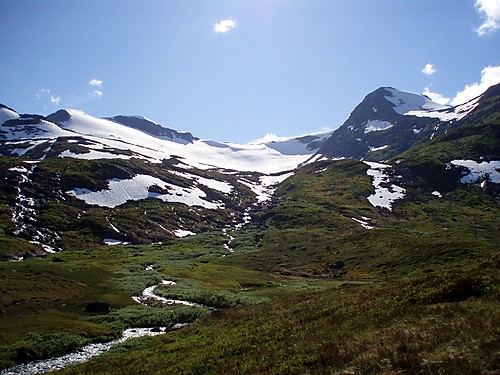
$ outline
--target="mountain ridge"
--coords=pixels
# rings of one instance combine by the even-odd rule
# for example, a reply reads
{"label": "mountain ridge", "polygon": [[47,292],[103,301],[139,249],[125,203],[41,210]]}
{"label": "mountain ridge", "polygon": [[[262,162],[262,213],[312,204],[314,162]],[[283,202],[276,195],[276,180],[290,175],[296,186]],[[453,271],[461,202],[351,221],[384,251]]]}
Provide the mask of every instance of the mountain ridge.
{"label": "mountain ridge", "polygon": [[[449,164],[454,160],[464,160],[473,155],[476,161],[500,159],[497,151],[498,135],[495,116],[481,130],[478,126],[478,119],[498,114],[499,84],[464,106],[454,107],[441,106],[420,95],[406,92],[389,87],[381,87],[366,96],[354,109],[342,126],[332,132],[288,139],[284,141],[245,145],[200,140],[191,134],[166,128],[148,119],[135,116],[116,116],[112,118],[97,119],[79,110],[60,110],[47,116],[21,115],[4,105],[0,106],[0,154],[21,159],[16,163],[5,162],[5,179],[14,179],[6,187],[6,206],[13,210],[10,235],[23,236],[34,244],[42,243],[45,249],[69,247],[69,237],[58,238],[57,223],[40,219],[45,215],[62,214],[61,209],[70,206],[80,216],[90,207],[97,216],[89,221],[79,220],[80,231],[92,226],[91,242],[98,243],[111,239],[134,243],[157,241],[178,237],[178,233],[198,233],[203,230],[239,225],[250,220],[252,213],[267,203],[281,184],[309,164],[323,160],[348,158],[367,161],[367,172],[379,197],[373,201],[388,209],[392,209],[392,197],[404,197],[405,187],[421,184],[430,192],[437,191],[441,194],[454,189],[470,163]],[[154,234],[147,234],[148,217],[139,219],[138,231],[116,215],[129,215],[132,208],[152,204],[161,214],[155,221],[169,224],[154,224]],[[464,145],[454,147],[463,153],[449,151],[438,159],[416,156],[420,149],[444,150],[441,144],[450,144],[457,137]],[[187,226],[159,208],[163,204],[191,223]],[[488,192],[498,195],[497,183],[490,178]],[[63,232],[72,232],[74,225],[62,224]],[[195,221],[207,215],[212,218],[201,225]],[[488,180],[491,173],[483,172],[485,176],[478,184]],[[478,138],[483,131],[490,138]],[[469,126],[469,115],[475,125]],[[37,237],[46,238],[47,242],[39,241]],[[477,148],[472,152],[469,143]],[[116,218],[101,220],[107,216]]]}

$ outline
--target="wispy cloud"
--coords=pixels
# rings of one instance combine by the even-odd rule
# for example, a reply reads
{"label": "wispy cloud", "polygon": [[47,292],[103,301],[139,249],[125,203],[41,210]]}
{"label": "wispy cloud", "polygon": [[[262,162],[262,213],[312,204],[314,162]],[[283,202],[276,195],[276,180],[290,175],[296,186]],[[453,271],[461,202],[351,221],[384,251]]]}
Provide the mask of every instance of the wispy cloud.
{"label": "wispy cloud", "polygon": [[60,105],[59,104],[61,100],[60,96],[56,96],[52,95],[50,97],[50,102],[56,105]]}
{"label": "wispy cloud", "polygon": [[229,18],[220,21],[214,24],[214,31],[218,33],[226,33],[236,27],[236,23],[233,19]]}
{"label": "wispy cloud", "polygon": [[55,105],[59,105],[61,101],[61,97],[52,93],[50,89],[44,88],[40,88],[35,95],[38,100],[41,100],[45,102],[48,101],[53,104]]}
{"label": "wispy cloud", "polygon": [[88,94],[89,98],[101,98],[103,94],[102,88],[103,86],[103,81],[99,79],[95,79],[95,78],[89,81],[88,85],[92,86],[96,89],[92,92]]}
{"label": "wispy cloud", "polygon": [[431,75],[435,73],[436,73],[436,69],[434,65],[430,63],[429,63],[425,65],[425,67],[420,71],[426,75]]}
{"label": "wispy cloud", "polygon": [[457,92],[453,98],[448,98],[439,93],[433,92],[427,86],[422,93],[427,96],[432,100],[440,104],[447,105],[457,105],[462,104],[480,95],[490,87],[499,83],[500,83],[500,66],[487,66],[481,72],[481,78],[480,82],[476,82],[465,86],[462,90]]}
{"label": "wispy cloud", "polygon": [[481,36],[489,34],[494,32],[500,29],[500,0],[476,0],[475,6],[481,16],[484,20],[482,24],[475,31]]}
{"label": "wispy cloud", "polygon": [[103,83],[103,81],[98,79],[91,79],[88,84],[92,86],[98,87],[102,87]]}

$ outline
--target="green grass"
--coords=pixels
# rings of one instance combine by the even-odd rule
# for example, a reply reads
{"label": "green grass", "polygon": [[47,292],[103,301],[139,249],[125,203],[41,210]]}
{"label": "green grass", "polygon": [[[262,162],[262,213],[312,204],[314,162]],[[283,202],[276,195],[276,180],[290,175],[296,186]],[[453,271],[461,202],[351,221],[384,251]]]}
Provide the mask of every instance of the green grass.
{"label": "green grass", "polygon": [[83,365],[67,369],[62,373],[119,373],[124,371],[155,374],[166,373],[194,374],[199,373],[267,373],[271,374],[334,373],[375,373],[470,374],[493,370],[499,366],[497,353],[499,347],[498,268],[493,261],[475,267],[424,276],[417,278],[395,280],[376,284],[344,285],[317,292],[302,293],[265,303],[228,310],[220,310],[183,330],[133,345],[133,355],[118,346],[110,352]]}
{"label": "green grass", "polygon": [[[230,238],[221,231],[232,212],[209,212],[150,200],[124,205],[114,210],[85,206],[81,201],[44,203],[39,216],[53,229],[61,219],[63,252],[43,258],[0,263],[0,363],[3,368],[12,365],[18,348],[29,348],[42,357],[70,350],[84,343],[114,338],[125,327],[169,325],[178,322],[195,322],[188,328],[161,337],[131,341],[86,364],[65,371],[69,373],[365,373],[478,373],[498,368],[498,252],[500,217],[498,199],[477,187],[458,184],[456,175],[440,175],[447,166],[442,159],[452,148],[436,143],[435,149],[407,154],[400,167],[407,190],[405,199],[395,203],[392,212],[371,206],[366,197],[374,191],[364,163],[351,160],[313,163],[302,168],[281,184],[272,202],[253,212],[253,223],[239,231],[230,231],[232,253],[226,247]],[[70,188],[80,172],[94,188],[102,181],[93,174],[94,168],[105,168],[105,176],[125,174],[132,164],[110,164],[104,161],[73,165],[57,160],[41,165],[40,182],[66,168],[63,185]],[[208,307],[139,306],[130,298],[164,279],[176,281],[176,285],[160,286],[155,291],[165,297],[195,301]],[[98,244],[109,232],[110,223],[122,229],[138,241],[163,243],[106,247]],[[158,228],[176,228],[178,217],[201,233],[184,239],[162,238]],[[8,225],[0,224],[0,249],[4,254],[27,246],[27,242],[8,235]],[[97,300],[109,301],[112,311],[108,314],[90,314],[83,311],[85,304]],[[9,218],[7,189],[0,193],[0,217]],[[352,219],[366,217],[375,228],[369,231]],[[429,193],[438,188],[444,197],[438,198]],[[164,173],[159,166],[140,166]],[[3,161],[3,172],[13,161]]]}

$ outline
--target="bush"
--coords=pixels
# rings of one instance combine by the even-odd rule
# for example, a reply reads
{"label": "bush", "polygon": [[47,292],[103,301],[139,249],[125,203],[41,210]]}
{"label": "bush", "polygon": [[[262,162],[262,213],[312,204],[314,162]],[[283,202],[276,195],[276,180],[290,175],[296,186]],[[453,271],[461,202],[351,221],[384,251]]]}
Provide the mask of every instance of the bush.
{"label": "bush", "polygon": [[45,359],[60,356],[70,352],[74,351],[87,342],[85,339],[78,335],[61,332],[62,333],[46,334],[29,334],[17,349],[17,353],[16,362],[26,362],[25,358],[28,354],[31,359]]}

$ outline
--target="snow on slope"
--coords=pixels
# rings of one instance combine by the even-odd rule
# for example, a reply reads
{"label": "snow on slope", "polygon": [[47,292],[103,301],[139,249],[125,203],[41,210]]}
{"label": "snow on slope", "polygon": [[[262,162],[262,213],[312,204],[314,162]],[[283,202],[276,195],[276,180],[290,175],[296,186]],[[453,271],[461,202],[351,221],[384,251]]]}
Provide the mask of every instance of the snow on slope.
{"label": "snow on slope", "polygon": [[394,104],[394,111],[399,114],[404,115],[422,117],[430,117],[439,119],[446,122],[458,120],[464,117],[479,104],[480,96],[466,103],[453,107],[436,103],[426,97],[426,96],[389,88],[386,89],[392,94],[388,96],[384,98]]}
{"label": "snow on slope", "polygon": [[220,192],[228,194],[233,190],[233,186],[225,181],[221,181],[213,179],[210,179],[193,174],[185,173],[186,172],[171,171],[172,174],[182,177],[189,180],[194,180],[198,184],[204,185],[214,190],[220,191]]}
{"label": "snow on slope", "polygon": [[479,103],[480,97],[478,97],[466,103],[450,108],[438,110],[433,110],[429,111],[423,110],[415,110],[407,112],[406,115],[410,115],[420,117],[431,117],[440,119],[441,121],[445,121],[447,122],[461,119],[474,109]]}
{"label": "snow on slope", "polygon": [[[108,120],[98,119],[76,110],[68,110],[71,118],[61,124],[63,128],[86,135],[87,138],[97,144],[103,144],[112,149],[127,149],[133,152],[133,156],[149,160],[153,162],[160,162],[173,156],[180,156],[188,164],[201,169],[218,168],[231,169],[243,171],[254,171],[269,174],[293,169],[307,159],[308,155],[301,154],[297,155],[285,155],[263,144],[257,145],[243,145],[196,140],[188,144],[181,144],[164,139],[160,139],[140,131]],[[72,154],[68,152],[61,156],[93,158],[91,154]],[[95,158],[103,157],[102,151],[100,149]],[[114,153],[110,153],[110,157],[115,157]]]}
{"label": "snow on slope", "polygon": [[374,207],[379,207],[386,208],[390,211],[392,211],[392,205],[395,200],[404,198],[406,190],[399,186],[390,183],[390,176],[383,171],[391,166],[379,163],[365,161],[364,163],[371,167],[367,170],[367,174],[373,178],[372,182],[376,192],[367,198]]}
{"label": "snow on slope", "polygon": [[45,120],[38,120],[32,117],[23,116],[16,118],[10,118],[6,120],[13,119],[18,119],[27,122],[22,124],[7,124],[4,122],[0,127],[0,134],[2,134],[2,138],[9,140],[53,139],[59,137],[75,137],[74,133],[60,128],[60,127],[53,123]]}
{"label": "snow on slope", "polygon": [[256,199],[258,203],[261,203],[269,200],[276,189],[277,186],[287,178],[293,175],[293,172],[277,175],[273,175],[261,176],[258,183],[241,178],[237,181],[247,186],[257,195]]}
{"label": "snow on slope", "polygon": [[376,131],[381,131],[386,130],[394,126],[393,125],[393,124],[387,121],[375,120],[369,120],[365,123],[364,128],[364,134]]}
{"label": "snow on slope", "polygon": [[451,107],[447,106],[441,105],[432,101],[425,96],[408,92],[398,90],[391,88],[385,89],[392,94],[389,96],[385,96],[385,99],[389,101],[395,105],[394,110],[399,114],[404,115],[411,111],[418,111],[422,110],[429,111],[433,111],[445,109],[449,109]]}
{"label": "snow on slope", "polygon": [[6,107],[0,107],[0,125],[4,123],[6,121],[19,118],[19,114],[18,114],[14,111]]}
{"label": "snow on slope", "polygon": [[284,155],[312,155],[320,148],[316,145],[324,141],[330,137],[334,132],[328,132],[326,133],[316,134],[308,136],[296,137],[277,141],[267,142],[261,143],[272,149],[277,151]]}
{"label": "snow on slope", "polygon": [[[109,185],[109,189],[105,189],[95,192],[85,189],[79,188],[65,192],[83,200],[89,204],[113,208],[130,200],[141,200],[150,197],[160,199],[167,202],[183,203],[190,206],[199,206],[211,209],[221,209],[225,207],[222,202],[213,203],[206,200],[206,193],[197,187],[185,188],[165,182],[158,178],[147,175],[137,175],[130,179],[116,179],[108,180]],[[168,191],[168,194],[161,194],[148,191],[153,186],[157,186]]]}
{"label": "snow on slope", "polygon": [[452,164],[464,167],[470,171],[459,180],[463,183],[473,183],[486,181],[490,181],[494,183],[500,183],[500,161],[484,161],[480,163],[472,160],[452,160],[451,163]]}

